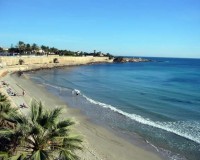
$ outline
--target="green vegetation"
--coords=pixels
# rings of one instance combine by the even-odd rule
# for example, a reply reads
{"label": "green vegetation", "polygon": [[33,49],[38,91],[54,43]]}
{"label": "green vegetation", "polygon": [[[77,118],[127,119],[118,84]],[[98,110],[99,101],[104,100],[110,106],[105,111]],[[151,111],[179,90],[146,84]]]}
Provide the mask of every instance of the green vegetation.
{"label": "green vegetation", "polygon": [[11,108],[11,105],[8,99],[4,94],[0,93],[0,128],[2,128],[4,126],[10,126],[11,124],[8,119],[14,114],[16,114],[17,109],[13,108],[12,106]]}
{"label": "green vegetation", "polygon": [[0,104],[1,104],[9,102],[7,96],[3,95],[5,94],[0,93]]}
{"label": "green vegetation", "polygon": [[19,59],[19,65],[21,65],[25,62],[24,61],[23,59]]}
{"label": "green vegetation", "polygon": [[[22,41],[19,41],[17,45],[14,47],[9,48],[7,52],[12,55],[14,54],[23,55],[48,55],[46,56],[53,54],[63,56],[98,56],[96,57],[103,56],[107,56],[111,58],[113,58],[113,56],[112,55],[108,53],[96,52],[96,50],[95,49],[93,53],[91,53],[80,51],[74,51],[63,49],[65,50],[61,50],[54,47],[51,47],[43,45],[39,46],[35,43],[32,44],[32,45],[28,43],[27,44]],[[1,52],[1,48],[0,50]],[[3,52],[3,49],[2,50]]]}
{"label": "green vegetation", "polygon": [[59,63],[58,58],[54,58],[53,61],[53,63]]}
{"label": "green vegetation", "polygon": [[70,127],[75,123],[70,120],[60,120],[62,110],[61,108],[57,108],[50,111],[45,110],[41,102],[38,103],[34,100],[31,105],[31,111],[30,116],[25,116],[19,113],[15,108],[11,107],[10,103],[4,95],[0,93],[0,101],[1,99],[0,108],[0,159],[26,160],[30,159],[31,160],[75,160],[79,159],[75,152],[77,150],[82,150],[81,143],[82,141],[79,137],[70,135]]}
{"label": "green vegetation", "polygon": [[4,51],[3,48],[0,47],[0,52],[3,52]]}

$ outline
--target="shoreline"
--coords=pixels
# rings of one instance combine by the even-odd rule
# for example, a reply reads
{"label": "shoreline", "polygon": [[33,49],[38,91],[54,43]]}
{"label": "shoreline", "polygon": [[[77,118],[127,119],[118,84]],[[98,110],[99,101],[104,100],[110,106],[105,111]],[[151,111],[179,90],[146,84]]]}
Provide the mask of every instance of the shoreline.
{"label": "shoreline", "polygon": [[[73,61],[73,63],[63,64],[64,63],[53,64],[55,63],[47,64],[33,64],[19,65],[7,66],[4,68],[0,69],[0,78],[8,83],[11,88],[19,95],[15,96],[8,96],[13,106],[18,107],[23,103],[30,107],[31,99],[41,100],[46,108],[49,109],[56,106],[60,106],[65,108],[63,112],[63,117],[68,117],[76,122],[73,132],[79,135],[82,135],[84,142],[84,152],[79,152],[78,154],[82,159],[93,160],[95,159],[100,160],[100,159],[105,160],[128,160],[132,159],[137,160],[156,160],[165,159],[161,154],[157,152],[155,148],[151,147],[142,147],[142,143],[135,143],[130,142],[122,136],[115,133],[109,129],[100,125],[95,124],[88,119],[80,110],[72,108],[66,105],[66,103],[56,96],[47,91],[45,87],[37,84],[29,80],[27,76],[19,77],[15,74],[19,71],[25,72],[41,70],[42,69],[53,69],[59,67],[68,67],[82,65],[88,65],[96,63],[110,63],[106,60],[99,61],[92,59],[94,61],[86,61],[82,62],[78,61]],[[28,108],[19,109],[22,114],[28,115],[30,109]],[[6,88],[4,87],[0,89],[6,95]],[[23,90],[25,90],[25,96],[20,95]]]}
{"label": "shoreline", "polygon": [[[55,106],[61,106],[66,108],[63,113],[63,117],[68,117],[76,122],[76,126],[74,128],[74,132],[79,135],[83,135],[84,142],[83,144],[85,149],[83,153],[78,153],[78,155],[84,159],[90,160],[97,159],[113,160],[122,159],[127,160],[132,159],[143,160],[147,159],[152,160],[157,160],[162,159],[160,155],[152,150],[145,149],[139,145],[135,145],[120,136],[113,133],[109,130],[103,127],[90,122],[85,115],[82,114],[79,110],[71,108],[64,102],[57,97],[48,92],[45,87],[35,84],[30,80],[26,78],[19,78],[15,75],[8,75],[2,79],[9,83],[12,88],[19,92],[22,88],[26,91],[26,95],[24,97],[20,96],[20,98],[24,100],[26,104],[30,105],[31,98],[36,98],[34,99],[40,100],[41,99],[45,106],[45,107],[49,109]],[[16,104],[19,100],[16,99],[19,97],[11,97],[12,101],[18,106],[20,104]],[[21,109],[23,114],[28,114],[28,109]]]}

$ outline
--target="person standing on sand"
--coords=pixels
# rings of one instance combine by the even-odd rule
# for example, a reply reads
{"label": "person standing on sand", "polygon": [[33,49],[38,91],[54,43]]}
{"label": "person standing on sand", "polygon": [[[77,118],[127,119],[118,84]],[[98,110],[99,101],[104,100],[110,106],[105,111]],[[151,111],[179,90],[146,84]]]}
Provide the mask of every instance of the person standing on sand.
{"label": "person standing on sand", "polygon": [[25,95],[25,91],[23,89],[22,93],[23,97]]}

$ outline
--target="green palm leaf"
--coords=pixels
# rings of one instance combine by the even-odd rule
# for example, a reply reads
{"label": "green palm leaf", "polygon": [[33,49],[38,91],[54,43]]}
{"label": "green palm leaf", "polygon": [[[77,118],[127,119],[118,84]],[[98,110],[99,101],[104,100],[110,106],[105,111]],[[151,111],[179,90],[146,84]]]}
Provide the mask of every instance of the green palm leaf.
{"label": "green palm leaf", "polygon": [[9,102],[9,101],[6,95],[5,95],[1,93],[0,94],[0,103]]}
{"label": "green palm leaf", "polygon": [[49,160],[50,159],[47,152],[45,151],[38,150],[34,152],[33,152],[30,158],[32,160]]}
{"label": "green palm leaf", "polygon": [[18,154],[20,155],[16,155],[9,158],[9,160],[25,160],[26,159],[26,155],[24,154]]}
{"label": "green palm leaf", "polygon": [[68,150],[61,150],[59,156],[59,160],[79,160],[79,157],[75,154]]}
{"label": "green palm leaf", "polygon": [[57,128],[61,128],[68,127],[75,124],[74,122],[68,119],[68,120],[61,121],[57,123]]}
{"label": "green palm leaf", "polygon": [[[11,158],[20,159],[20,155],[25,152],[27,153],[24,159],[37,160],[42,160],[57,159],[59,158],[63,160],[67,159],[70,160],[76,160],[79,158],[75,153],[76,150],[82,150],[82,147],[80,145],[82,141],[79,137],[75,136],[70,136],[70,127],[75,123],[70,120],[64,120],[60,121],[60,116],[62,112],[62,108],[57,108],[50,111],[45,110],[42,103],[40,102],[33,101],[31,105],[31,115],[28,117],[22,115],[16,114],[17,115],[8,114],[6,109],[6,115],[13,115],[9,117],[10,121],[15,124],[15,128],[11,130],[0,130],[0,138],[2,137],[9,142],[9,147],[8,145],[9,152],[13,154],[17,152],[18,155]],[[13,148],[9,149],[11,143]],[[24,158],[21,156],[21,160]]]}

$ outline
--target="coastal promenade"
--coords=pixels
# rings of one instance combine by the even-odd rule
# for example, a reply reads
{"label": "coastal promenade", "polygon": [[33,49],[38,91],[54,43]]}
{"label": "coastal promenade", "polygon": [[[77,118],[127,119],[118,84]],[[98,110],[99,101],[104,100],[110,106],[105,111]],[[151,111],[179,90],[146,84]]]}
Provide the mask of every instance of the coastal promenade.
{"label": "coastal promenade", "polygon": [[[161,158],[156,152],[150,149],[146,149],[137,144],[133,144],[129,142],[108,130],[102,127],[91,122],[88,118],[81,114],[79,110],[71,108],[64,102],[57,97],[48,92],[47,91],[44,86],[34,84],[33,82],[29,80],[28,75],[24,74],[23,76],[19,77],[15,75],[11,75],[11,73],[21,70],[22,71],[32,70],[44,68],[51,68],[63,66],[78,65],[93,63],[100,63],[109,62],[109,60],[102,57],[77,57],[77,60],[75,57],[71,57],[67,64],[65,63],[60,63],[61,61],[59,58],[59,63],[43,63],[37,64],[29,62],[24,59],[25,63],[22,65],[17,64],[13,65],[19,60],[11,60],[9,64],[13,64],[9,66],[7,61],[7,65],[0,69],[0,80],[6,82],[8,86],[1,86],[0,90],[8,96],[14,106],[18,108],[22,114],[29,115],[30,107],[29,107],[32,99],[41,100],[45,107],[49,109],[56,107],[61,107],[65,108],[62,116],[66,118],[67,117],[71,119],[77,123],[73,129],[74,134],[82,135],[84,141],[83,145],[84,151],[78,153],[82,160],[147,160],[160,160]],[[7,87],[11,88],[15,93],[16,91],[16,96],[10,96],[6,93]],[[20,104],[24,103],[28,108],[20,108]],[[23,90],[25,91],[25,96],[22,95]],[[9,58],[14,58],[13,56]]]}

